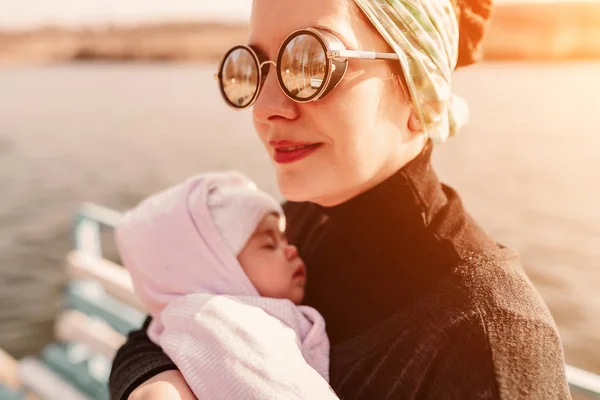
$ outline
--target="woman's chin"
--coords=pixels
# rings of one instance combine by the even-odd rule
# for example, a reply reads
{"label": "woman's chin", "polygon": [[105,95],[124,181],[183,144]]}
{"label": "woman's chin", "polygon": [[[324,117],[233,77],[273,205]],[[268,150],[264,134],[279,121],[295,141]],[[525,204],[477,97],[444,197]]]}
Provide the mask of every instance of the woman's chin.
{"label": "woman's chin", "polygon": [[301,181],[287,177],[278,176],[278,188],[280,193],[287,201],[298,202],[309,202],[317,204],[324,207],[331,207],[343,202],[345,198],[332,197],[330,194],[338,189],[335,184],[327,184],[318,180],[317,175],[307,181]]}
{"label": "woman's chin", "polygon": [[302,175],[305,175],[296,171],[292,172],[283,170],[278,168],[277,173],[277,183],[279,191],[286,200],[296,202],[301,202],[310,201],[315,198],[315,186],[318,186],[317,178],[316,176],[311,179]]}
{"label": "woman's chin", "polygon": [[298,202],[308,202],[312,201],[313,197],[306,191],[300,191],[295,187],[289,190],[285,190],[287,189],[279,185],[279,190],[282,195],[287,201]]}

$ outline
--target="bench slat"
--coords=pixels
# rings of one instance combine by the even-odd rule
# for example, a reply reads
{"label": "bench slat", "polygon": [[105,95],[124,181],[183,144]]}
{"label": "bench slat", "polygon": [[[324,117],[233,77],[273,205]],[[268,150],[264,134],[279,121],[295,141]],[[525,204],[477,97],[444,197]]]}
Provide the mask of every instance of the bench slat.
{"label": "bench slat", "polygon": [[112,360],[114,357],[119,347],[125,343],[125,337],[121,334],[117,333],[110,325],[103,321],[91,318],[85,314],[76,310],[69,310],[63,312],[59,315],[55,324],[54,330],[56,338],[63,342],[70,342],[81,343],[86,345],[95,352],[103,355]]}
{"label": "bench slat", "polygon": [[118,300],[142,312],[146,312],[145,308],[134,292],[131,278],[127,270],[120,266],[108,260],[91,255],[80,251],[75,250],[68,253],[67,258],[67,273],[71,279],[89,279],[97,281],[105,288],[106,292]]}

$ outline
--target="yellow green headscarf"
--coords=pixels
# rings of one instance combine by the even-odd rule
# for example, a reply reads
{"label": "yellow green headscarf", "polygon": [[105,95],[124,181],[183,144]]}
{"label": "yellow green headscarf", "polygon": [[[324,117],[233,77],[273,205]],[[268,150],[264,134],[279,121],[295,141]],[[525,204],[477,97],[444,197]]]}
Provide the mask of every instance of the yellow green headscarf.
{"label": "yellow green headscarf", "polygon": [[444,142],[459,131],[467,123],[469,114],[465,101],[451,93],[451,77],[458,60],[459,36],[458,21],[451,0],[354,0],[398,56],[407,85],[411,102],[423,126],[424,133],[435,142]]}

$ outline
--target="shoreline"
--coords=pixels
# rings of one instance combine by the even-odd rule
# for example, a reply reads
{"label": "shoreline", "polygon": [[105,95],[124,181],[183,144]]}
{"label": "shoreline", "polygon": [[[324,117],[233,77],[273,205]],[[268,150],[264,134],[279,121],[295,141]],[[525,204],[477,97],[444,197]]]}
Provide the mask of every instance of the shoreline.
{"label": "shoreline", "polygon": [[159,61],[167,62],[204,61],[218,59],[226,48],[245,40],[248,30],[244,24],[208,24],[191,22],[189,23],[157,24],[138,26],[129,26],[77,29],[69,29],[54,27],[42,28],[36,31],[0,32],[0,64],[27,63],[51,63],[73,61],[105,60],[110,61]]}

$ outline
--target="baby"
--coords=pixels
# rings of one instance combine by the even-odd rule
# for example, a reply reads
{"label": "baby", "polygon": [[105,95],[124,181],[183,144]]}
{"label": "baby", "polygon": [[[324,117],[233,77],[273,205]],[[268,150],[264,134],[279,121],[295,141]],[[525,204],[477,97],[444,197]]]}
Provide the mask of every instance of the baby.
{"label": "baby", "polygon": [[148,329],[149,338],[162,348],[178,367],[195,395],[202,400],[223,399],[338,399],[328,385],[329,345],[323,318],[315,309],[302,305],[307,272],[296,248],[288,243],[284,233],[285,218],[279,202],[260,190],[243,175],[232,171],[200,175],[148,198],[126,213],[116,230],[116,241],[125,267],[130,271],[136,293],[154,318]]}

